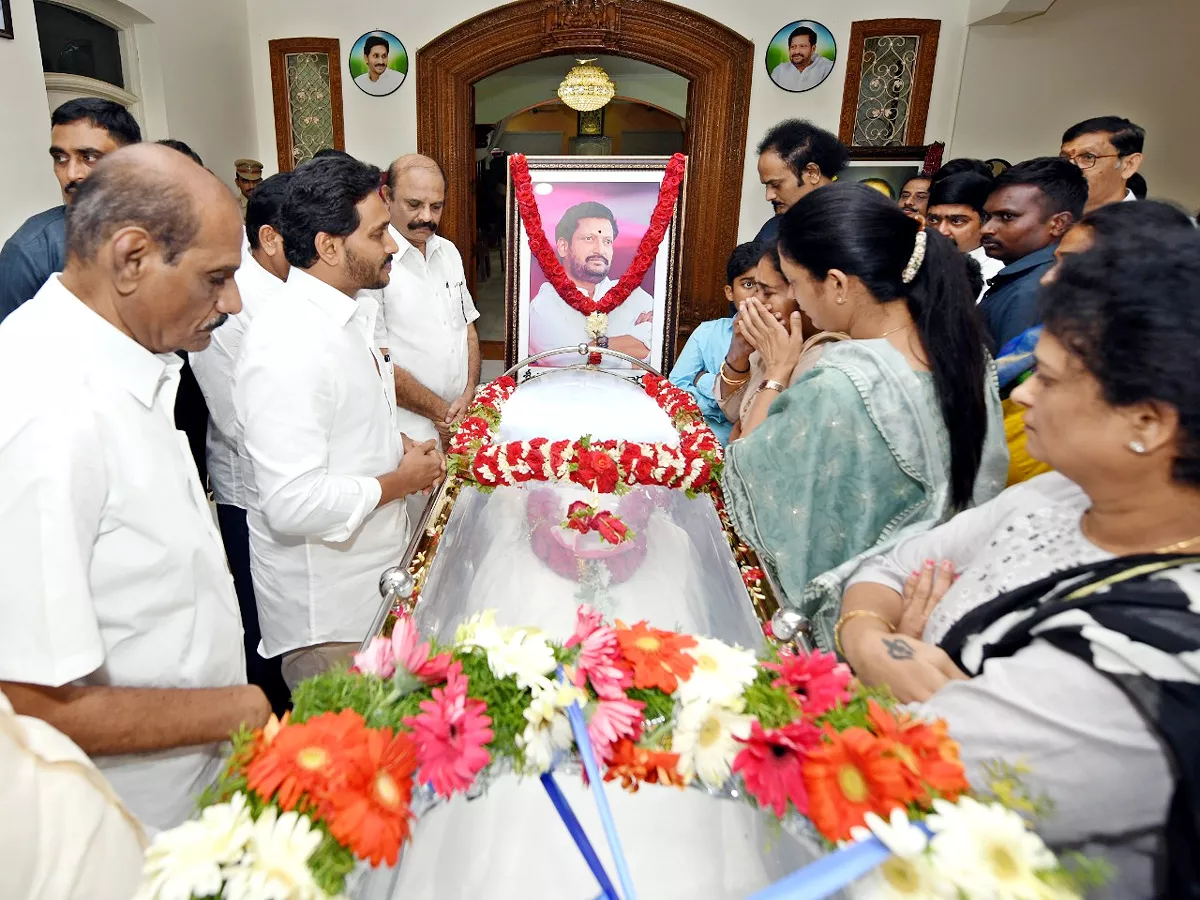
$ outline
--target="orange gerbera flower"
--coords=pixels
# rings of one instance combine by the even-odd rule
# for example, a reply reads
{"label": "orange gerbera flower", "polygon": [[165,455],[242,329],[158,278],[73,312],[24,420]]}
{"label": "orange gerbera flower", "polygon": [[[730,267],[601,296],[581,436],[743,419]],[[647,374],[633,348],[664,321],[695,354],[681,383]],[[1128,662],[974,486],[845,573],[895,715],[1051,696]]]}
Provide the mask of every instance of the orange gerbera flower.
{"label": "orange gerbera flower", "polygon": [[633,671],[633,686],[639,689],[657,688],[668,694],[672,694],[678,689],[678,681],[689,677],[696,663],[695,658],[682,651],[697,645],[693,637],[651,628],[643,620],[630,627],[618,620],[616,634],[623,658]]}
{"label": "orange gerbera flower", "polygon": [[895,806],[906,807],[912,798],[912,791],[903,774],[901,761],[886,752],[890,742],[879,739],[865,729],[853,727],[839,733],[827,726],[823,743],[810,750],[803,766],[803,776],[809,799],[809,816],[820,832],[831,841],[849,840],[852,826],[863,825],[867,812],[873,812],[886,819]]}
{"label": "orange gerbera flower", "polygon": [[391,729],[368,731],[365,752],[361,755],[366,768],[344,786],[329,793],[326,800],[327,822],[332,836],[362,859],[367,860],[374,866],[395,864],[402,846],[409,836],[410,806],[414,772],[417,766],[416,748],[409,733],[399,732],[393,737]]}
{"label": "orange gerbera flower", "polygon": [[686,782],[678,771],[679,754],[645,749],[638,746],[628,739],[622,739],[613,745],[611,762],[604,778],[605,782],[620,779],[622,787],[631,792],[636,793],[641,783],[672,785],[682,788]]}
{"label": "orange gerbera flower", "polygon": [[279,729],[270,743],[264,743],[246,769],[247,786],[266,801],[274,796],[282,809],[289,811],[300,805],[304,808],[319,807],[328,791],[336,788],[362,767],[360,760],[365,748],[367,731],[362,717],[351,709],[335,713],[324,713],[300,724],[290,724]]}
{"label": "orange gerbera flower", "polygon": [[949,736],[946,724],[942,719],[931,723],[916,719],[905,713],[886,710],[872,699],[868,704],[868,718],[873,732],[887,744],[887,753],[900,761],[903,767],[902,772],[913,793],[915,802],[928,809],[934,797],[941,797],[952,801],[969,788],[959,753],[959,745]]}

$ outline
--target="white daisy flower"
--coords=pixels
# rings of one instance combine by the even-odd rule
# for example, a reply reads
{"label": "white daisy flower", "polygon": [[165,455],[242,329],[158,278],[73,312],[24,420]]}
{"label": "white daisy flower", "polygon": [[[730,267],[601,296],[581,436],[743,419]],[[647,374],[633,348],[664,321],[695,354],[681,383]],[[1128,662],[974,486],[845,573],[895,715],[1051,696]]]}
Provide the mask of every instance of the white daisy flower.
{"label": "white daisy flower", "polygon": [[246,853],[239,864],[225,867],[223,874],[226,879],[224,900],[326,900],[327,895],[314,880],[308,861],[323,839],[323,833],[313,827],[308,818],[295,812],[278,813],[276,808],[268,806],[254,823]]}
{"label": "white daisy flower", "polygon": [[850,900],[959,900],[958,890],[949,882],[939,878],[928,856],[923,854],[909,859],[898,856],[892,856],[866,876],[847,886],[846,893]]}
{"label": "white daisy flower", "polygon": [[573,733],[565,711],[573,702],[586,703],[586,694],[568,683],[551,682],[533,689],[533,699],[523,714],[528,723],[521,735],[517,736],[516,743],[523,751],[527,771],[541,773],[549,770],[557,752],[569,750],[573,742]]}
{"label": "white daisy flower", "polygon": [[537,629],[519,628],[502,628],[495,624],[495,610],[486,610],[469,619],[456,630],[455,642],[466,648],[477,647],[486,651],[490,669],[497,678],[515,677],[518,685],[526,689],[549,684],[548,675],[555,671],[557,664],[553,651],[544,633]]}
{"label": "white daisy flower", "polygon": [[680,680],[676,695],[683,703],[716,701],[728,705],[738,700],[757,675],[757,662],[754,652],[731,646],[713,638],[696,637],[696,646],[683,650],[697,661],[690,675],[686,680]]}
{"label": "white daisy flower", "polygon": [[671,750],[679,754],[678,771],[688,780],[697,775],[708,788],[720,789],[730,777],[732,762],[742,747],[735,738],[747,739],[751,730],[752,717],[741,714],[744,704],[739,700],[731,707],[714,702],[697,702],[684,704],[677,717],[672,739]]}
{"label": "white daisy flower", "polygon": [[200,817],[158,834],[147,851],[143,871],[143,880],[136,900],[188,900],[193,896],[212,896],[220,894],[224,881],[220,867],[240,859],[251,832],[253,822],[247,809],[245,795],[238,793],[228,802],[208,807],[201,812]]}

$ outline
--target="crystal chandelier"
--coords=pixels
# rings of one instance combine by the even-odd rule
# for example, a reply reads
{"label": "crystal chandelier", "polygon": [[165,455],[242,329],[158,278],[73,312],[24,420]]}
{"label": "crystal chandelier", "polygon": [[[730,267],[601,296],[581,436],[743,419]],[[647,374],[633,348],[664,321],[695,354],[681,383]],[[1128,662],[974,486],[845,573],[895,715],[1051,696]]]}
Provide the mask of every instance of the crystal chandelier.
{"label": "crystal chandelier", "polygon": [[584,112],[594,111],[604,106],[614,98],[616,87],[603,68],[593,64],[596,59],[580,59],[579,65],[572,67],[558,88],[557,95],[567,106],[577,111]]}

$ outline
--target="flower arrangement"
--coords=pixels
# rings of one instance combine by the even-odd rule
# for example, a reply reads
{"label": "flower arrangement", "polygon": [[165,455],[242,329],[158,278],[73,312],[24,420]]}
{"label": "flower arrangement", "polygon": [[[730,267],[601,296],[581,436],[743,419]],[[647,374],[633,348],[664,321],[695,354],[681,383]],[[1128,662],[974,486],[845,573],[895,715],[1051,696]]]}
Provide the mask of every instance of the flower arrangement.
{"label": "flower arrangement", "polygon": [[639,380],[643,389],[671,419],[680,434],[679,446],[621,441],[593,441],[588,435],[575,440],[550,441],[544,438],[500,444],[497,435],[504,404],[516,389],[516,382],[508,376],[494,381],[482,389],[448,445],[448,462],[455,476],[471,482],[481,490],[536,481],[569,481],[600,493],[624,492],[634,485],[658,485],[694,493],[716,485],[724,458],[720,443],[706,424],[692,397],[660,376],[647,373]]}
{"label": "flower arrangement", "polygon": [[[643,488],[621,496],[616,513],[576,500],[567,509],[566,518],[562,519],[562,499],[552,491],[539,489],[530,493],[526,504],[531,546],[535,555],[553,571],[566,578],[581,581],[587,576],[590,566],[604,566],[607,584],[621,583],[633,576],[646,557],[647,547],[644,530],[654,509],[654,502]],[[599,545],[591,550],[569,545],[563,536],[570,532],[585,536],[592,533],[598,534]]]}
{"label": "flower arrangement", "polygon": [[[1025,885],[1043,885],[1043,893],[994,891],[986,896],[1072,897],[1072,876],[1024,826],[1021,818],[971,801],[963,765],[944,723],[920,721],[895,708],[889,698],[854,685],[847,667],[829,653],[771,654],[765,658],[715,639],[608,621],[592,608],[580,606],[573,635],[558,644],[538,629],[500,626],[488,611],[460,625],[450,648],[421,641],[411,620],[401,616],[388,636],[376,637],[350,668],[325,673],[299,685],[290,720],[234,737],[235,752],[199,819],[159,835],[148,853],[142,898],[283,896],[315,899],[339,895],[356,860],[393,865],[410,833],[414,792],[422,784],[443,800],[472,789],[489,770],[545,774],[577,745],[568,715],[577,715],[606,780],[635,792],[645,784],[680,787],[695,783],[720,792],[741,785],[739,794],[782,820],[804,815],[830,844],[877,834],[898,856],[866,880],[935,879],[962,886],[989,864],[1001,878],[997,847],[1008,852]],[[919,846],[900,820],[924,818],[934,837]]]}

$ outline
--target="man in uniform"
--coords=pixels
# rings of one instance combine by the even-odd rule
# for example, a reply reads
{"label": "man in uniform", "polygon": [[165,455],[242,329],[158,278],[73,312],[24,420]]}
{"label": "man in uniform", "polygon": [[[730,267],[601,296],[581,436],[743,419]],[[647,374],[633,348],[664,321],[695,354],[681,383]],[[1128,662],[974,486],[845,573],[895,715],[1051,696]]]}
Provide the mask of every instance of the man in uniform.
{"label": "man in uniform", "polygon": [[262,179],[263,163],[253,159],[242,158],[235,161],[235,182],[240,194],[240,204],[243,217],[246,211],[247,201]]}

